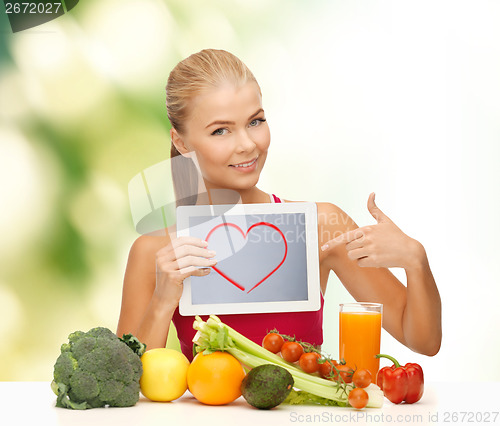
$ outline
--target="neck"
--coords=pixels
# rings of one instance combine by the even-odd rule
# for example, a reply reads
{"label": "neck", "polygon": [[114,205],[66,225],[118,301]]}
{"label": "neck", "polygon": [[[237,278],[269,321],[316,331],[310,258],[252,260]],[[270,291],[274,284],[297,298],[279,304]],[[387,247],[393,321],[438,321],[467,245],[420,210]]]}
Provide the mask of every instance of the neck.
{"label": "neck", "polygon": [[261,190],[256,187],[251,188],[246,190],[238,190],[243,204],[266,203],[270,202],[268,194]]}
{"label": "neck", "polygon": [[268,194],[255,186],[247,189],[236,189],[220,188],[214,187],[205,181],[207,195],[199,196],[197,204],[204,205],[235,204],[240,203],[244,204],[263,203],[268,203],[270,202]]}

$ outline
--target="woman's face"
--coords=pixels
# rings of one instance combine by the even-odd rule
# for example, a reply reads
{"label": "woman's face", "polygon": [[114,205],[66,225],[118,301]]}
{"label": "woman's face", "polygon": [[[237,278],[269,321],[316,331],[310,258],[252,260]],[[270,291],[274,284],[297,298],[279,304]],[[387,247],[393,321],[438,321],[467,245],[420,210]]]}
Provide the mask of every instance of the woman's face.
{"label": "woman's face", "polygon": [[229,83],[202,94],[194,98],[190,106],[190,113],[185,126],[186,130],[181,136],[177,135],[187,151],[194,151],[207,187],[215,188],[247,189],[256,185],[265,162],[270,141],[270,133],[263,109],[259,88],[255,82],[249,82],[239,88]]}

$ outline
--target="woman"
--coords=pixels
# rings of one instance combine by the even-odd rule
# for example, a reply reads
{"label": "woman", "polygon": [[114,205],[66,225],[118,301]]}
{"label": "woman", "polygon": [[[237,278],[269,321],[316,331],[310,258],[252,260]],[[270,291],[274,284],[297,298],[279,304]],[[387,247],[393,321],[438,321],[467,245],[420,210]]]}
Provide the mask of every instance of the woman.
{"label": "woman", "polygon": [[[265,162],[270,142],[270,134],[263,107],[260,88],[254,76],[240,60],[228,52],[216,50],[204,50],[180,62],[171,72],[167,86],[167,110],[171,126],[171,157],[188,157],[194,152],[211,203],[210,194],[225,189],[238,193],[242,203],[282,202],[277,196],[261,191],[256,185]],[[440,297],[422,245],[402,232],[375,204],[374,193],[368,198],[368,209],[378,222],[374,225],[360,228],[338,207],[330,203],[317,203],[320,275],[321,293],[325,294],[329,273],[333,271],[356,300],[382,303],[384,307],[383,327],[400,342],[414,351],[431,356],[439,351],[441,340],[441,306]],[[117,334],[133,333],[150,348],[165,346],[171,320],[175,324],[183,352],[191,359],[192,318],[179,316],[178,307],[185,277],[206,275],[216,263],[216,254],[206,248],[206,243],[195,237],[175,237],[175,230],[171,228],[165,237],[140,236],[131,248],[124,280],[122,305]],[[268,330],[275,327],[285,334],[295,334],[299,339],[321,345],[323,304],[318,312],[234,315],[220,316],[224,321],[259,343]],[[202,199],[180,195],[182,182],[197,186],[190,164],[173,171],[177,198],[192,204],[203,204]],[[407,279],[406,288],[389,270],[389,266],[405,268]]]}

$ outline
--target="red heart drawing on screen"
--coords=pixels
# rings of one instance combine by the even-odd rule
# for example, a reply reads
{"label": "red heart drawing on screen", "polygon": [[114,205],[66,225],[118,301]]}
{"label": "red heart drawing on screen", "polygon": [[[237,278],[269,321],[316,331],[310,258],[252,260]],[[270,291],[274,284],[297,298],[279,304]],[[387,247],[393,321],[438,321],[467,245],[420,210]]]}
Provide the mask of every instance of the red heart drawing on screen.
{"label": "red heart drawing on screen", "polygon": [[[286,239],[282,231],[276,226],[270,223],[266,222],[258,222],[249,227],[245,234],[238,225],[231,223],[223,223],[216,226],[210,231],[205,239],[208,243],[210,237],[217,229],[225,226],[234,228],[240,232],[245,240],[248,236],[249,232],[253,229],[259,226],[266,226],[270,227],[278,232],[282,236],[285,247],[285,250],[283,258],[277,266],[273,269],[263,278],[251,287],[247,292],[247,294],[249,293],[260,285],[268,278],[278,270],[284,262],[286,258],[288,248]],[[224,278],[239,289],[246,292],[246,288],[234,279],[230,277],[218,268],[214,266],[212,268]]]}

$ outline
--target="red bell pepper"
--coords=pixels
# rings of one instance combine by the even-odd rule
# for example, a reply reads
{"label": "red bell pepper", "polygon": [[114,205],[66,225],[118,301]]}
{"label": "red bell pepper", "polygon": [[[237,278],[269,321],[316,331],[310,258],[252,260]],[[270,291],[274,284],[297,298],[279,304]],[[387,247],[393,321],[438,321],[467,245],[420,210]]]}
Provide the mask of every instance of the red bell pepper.
{"label": "red bell pepper", "polygon": [[420,365],[413,363],[408,363],[403,367],[398,363],[396,359],[388,355],[378,354],[376,358],[386,358],[394,362],[391,367],[382,367],[377,374],[377,384],[382,390],[387,398],[396,405],[404,401],[409,404],[414,403],[420,400],[423,394],[424,386],[424,382],[423,371]]}

